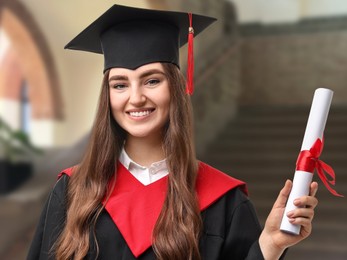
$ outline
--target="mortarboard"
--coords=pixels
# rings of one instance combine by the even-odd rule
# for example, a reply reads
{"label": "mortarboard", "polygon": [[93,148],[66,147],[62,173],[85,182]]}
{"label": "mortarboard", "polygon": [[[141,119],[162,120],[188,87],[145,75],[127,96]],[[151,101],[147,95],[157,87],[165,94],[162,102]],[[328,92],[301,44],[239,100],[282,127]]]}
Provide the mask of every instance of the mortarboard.
{"label": "mortarboard", "polygon": [[[199,33],[217,19],[200,15],[181,12],[165,11],[137,8],[118,5],[114,5],[104,13],[86,28],[65,46],[65,49],[71,49],[99,53],[104,55],[104,72],[109,69],[115,67],[119,67],[131,69],[135,69],[143,65],[154,62],[165,62],[172,63],[179,67],[179,48],[184,45],[189,41],[188,52],[188,67],[187,78],[188,84],[192,89],[193,70],[193,37]],[[192,94],[192,90],[188,93]]]}

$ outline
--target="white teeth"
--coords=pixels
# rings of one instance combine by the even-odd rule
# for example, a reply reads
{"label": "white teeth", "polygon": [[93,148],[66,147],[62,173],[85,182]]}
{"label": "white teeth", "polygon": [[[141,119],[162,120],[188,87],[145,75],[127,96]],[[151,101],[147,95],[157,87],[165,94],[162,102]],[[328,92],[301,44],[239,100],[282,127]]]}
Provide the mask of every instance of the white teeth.
{"label": "white teeth", "polygon": [[148,110],[148,111],[133,112],[129,112],[130,115],[134,117],[140,117],[149,115],[149,114],[152,112]]}

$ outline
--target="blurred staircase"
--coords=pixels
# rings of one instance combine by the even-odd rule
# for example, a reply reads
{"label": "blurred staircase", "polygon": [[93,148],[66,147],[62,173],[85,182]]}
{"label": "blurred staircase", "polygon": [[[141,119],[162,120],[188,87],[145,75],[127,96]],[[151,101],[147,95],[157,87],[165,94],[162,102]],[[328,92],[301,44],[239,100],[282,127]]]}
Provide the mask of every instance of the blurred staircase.
{"label": "blurred staircase", "polygon": [[[206,154],[200,159],[235,177],[247,181],[251,199],[257,210],[260,222],[262,226],[276,198],[286,179],[293,179],[296,159],[300,150],[310,108],[306,107],[241,107],[238,116],[228,123],[226,128],[208,148]],[[315,216],[313,230],[311,236],[289,250],[286,259],[293,259],[298,260],[305,259],[326,260],[324,259],[338,260],[347,259],[347,205],[346,198],[335,197],[328,192],[316,175],[313,179],[318,181],[319,185],[318,197],[319,203]],[[347,197],[347,107],[331,107],[325,133],[325,147],[321,159],[333,167],[337,177],[336,190]]]}

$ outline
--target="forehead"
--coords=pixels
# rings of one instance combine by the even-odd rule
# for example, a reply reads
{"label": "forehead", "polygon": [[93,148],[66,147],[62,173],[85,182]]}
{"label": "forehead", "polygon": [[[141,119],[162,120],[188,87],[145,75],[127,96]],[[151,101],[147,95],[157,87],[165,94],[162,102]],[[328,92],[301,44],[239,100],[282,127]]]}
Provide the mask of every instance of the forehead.
{"label": "forehead", "polygon": [[164,69],[161,63],[157,62],[156,63],[152,63],[144,65],[141,66],[133,70],[132,69],[122,68],[114,68],[110,69],[109,75],[109,79],[114,76],[119,76],[119,75],[131,77],[139,77],[144,74],[149,72],[153,72],[153,73],[157,72],[161,72],[164,73]]}

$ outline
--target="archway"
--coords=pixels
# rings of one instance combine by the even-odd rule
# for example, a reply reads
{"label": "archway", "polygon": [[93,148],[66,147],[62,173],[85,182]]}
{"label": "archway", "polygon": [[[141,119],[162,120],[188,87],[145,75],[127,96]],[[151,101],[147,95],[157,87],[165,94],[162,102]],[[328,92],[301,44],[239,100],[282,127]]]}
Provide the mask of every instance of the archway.
{"label": "archway", "polygon": [[0,101],[6,104],[10,103],[14,106],[20,107],[21,98],[20,94],[24,81],[28,91],[27,95],[31,106],[31,119],[33,128],[30,134],[34,142],[43,146],[52,144],[54,137],[54,122],[63,119],[62,100],[57,74],[52,56],[47,43],[37,24],[31,15],[21,3],[16,0],[5,0],[0,3],[0,29],[3,30],[9,39],[10,45],[4,56],[0,65]]}

